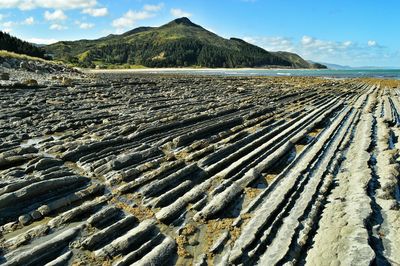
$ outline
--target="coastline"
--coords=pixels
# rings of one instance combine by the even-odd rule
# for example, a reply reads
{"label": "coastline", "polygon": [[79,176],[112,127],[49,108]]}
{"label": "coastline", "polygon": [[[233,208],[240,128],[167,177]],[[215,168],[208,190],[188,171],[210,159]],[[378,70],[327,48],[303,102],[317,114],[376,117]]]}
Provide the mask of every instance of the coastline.
{"label": "coastline", "polygon": [[400,80],[400,69],[358,69],[344,70],[322,69],[287,69],[265,68],[234,68],[236,69],[228,68],[145,68],[141,69],[78,69],[86,74],[110,74],[114,73],[127,74],[166,74],[189,75],[197,75],[230,76],[249,76],[253,77],[258,76],[287,77],[312,77],[335,78],[368,78],[389,79]]}
{"label": "coastline", "polygon": [[328,70],[326,69],[319,69],[303,68],[299,69],[277,68],[149,68],[127,69],[90,69],[76,68],[85,73],[119,73],[117,72],[125,73],[134,72],[138,73],[143,72],[143,73],[150,72],[168,72],[172,71],[176,72],[197,71],[206,71],[204,72],[222,71],[232,72],[239,71],[293,71],[293,70],[297,71],[306,70],[310,71],[317,70]]}

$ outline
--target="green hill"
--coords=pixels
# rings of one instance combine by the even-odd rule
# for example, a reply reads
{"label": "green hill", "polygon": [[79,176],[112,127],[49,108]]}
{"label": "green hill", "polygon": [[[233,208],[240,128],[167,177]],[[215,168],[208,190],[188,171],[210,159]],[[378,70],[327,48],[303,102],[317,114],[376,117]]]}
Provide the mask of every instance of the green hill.
{"label": "green hill", "polygon": [[83,40],[68,42],[59,42],[45,47],[47,53],[52,54],[54,58],[86,67],[118,65],[140,65],[148,67],[225,67],[229,68],[246,67],[268,67],[272,66],[292,68],[314,68],[321,67],[304,60],[296,54],[277,52],[270,52],[237,38],[225,39],[193,23],[188,18],[180,18],[160,27],[143,27],[137,28],[120,35],[111,35],[95,40]]}

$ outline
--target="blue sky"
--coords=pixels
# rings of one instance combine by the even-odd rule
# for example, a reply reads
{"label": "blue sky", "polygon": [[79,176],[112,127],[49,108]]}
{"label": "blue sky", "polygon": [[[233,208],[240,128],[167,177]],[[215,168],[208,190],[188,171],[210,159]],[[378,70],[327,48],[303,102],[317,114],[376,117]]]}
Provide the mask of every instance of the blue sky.
{"label": "blue sky", "polygon": [[398,14],[400,10],[400,1],[396,0],[379,1],[375,0],[209,0],[163,0],[159,1],[145,0],[0,0],[0,29],[26,40],[39,43],[49,43],[61,40],[92,39],[102,37],[111,33],[120,33],[139,26],[159,26],[177,17],[186,16],[196,23],[224,37],[238,37],[269,50],[276,51],[281,50],[295,52],[310,60],[356,66],[400,66],[400,36]]}

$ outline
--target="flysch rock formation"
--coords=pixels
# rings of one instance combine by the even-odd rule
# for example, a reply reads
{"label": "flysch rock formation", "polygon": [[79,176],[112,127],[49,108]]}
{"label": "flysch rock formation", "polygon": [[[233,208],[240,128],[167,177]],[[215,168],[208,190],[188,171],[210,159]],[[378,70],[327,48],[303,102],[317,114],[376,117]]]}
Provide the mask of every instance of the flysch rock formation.
{"label": "flysch rock formation", "polygon": [[34,72],[38,84],[24,85],[11,68],[9,79],[0,85],[0,264],[7,265],[369,265],[400,265],[399,158],[400,88],[386,85],[380,81],[279,77],[236,77],[127,74],[116,73],[83,75],[73,71],[61,70],[44,75]]}

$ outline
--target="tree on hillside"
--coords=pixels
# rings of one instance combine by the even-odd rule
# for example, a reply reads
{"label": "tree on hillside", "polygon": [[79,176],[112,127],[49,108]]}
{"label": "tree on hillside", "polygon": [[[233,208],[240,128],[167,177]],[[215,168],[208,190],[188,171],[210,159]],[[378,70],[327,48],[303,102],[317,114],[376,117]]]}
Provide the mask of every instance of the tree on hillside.
{"label": "tree on hillside", "polygon": [[23,41],[4,32],[0,31],[0,50],[5,50],[21,54],[25,54],[27,55],[36,57],[45,58],[45,51],[42,49],[29,43],[30,42]]}

